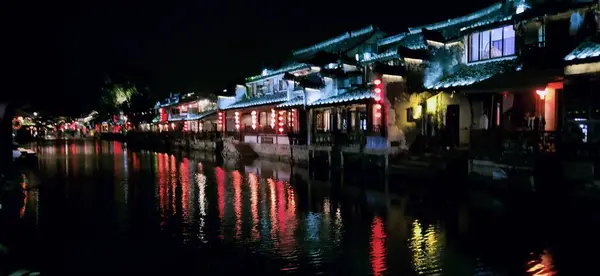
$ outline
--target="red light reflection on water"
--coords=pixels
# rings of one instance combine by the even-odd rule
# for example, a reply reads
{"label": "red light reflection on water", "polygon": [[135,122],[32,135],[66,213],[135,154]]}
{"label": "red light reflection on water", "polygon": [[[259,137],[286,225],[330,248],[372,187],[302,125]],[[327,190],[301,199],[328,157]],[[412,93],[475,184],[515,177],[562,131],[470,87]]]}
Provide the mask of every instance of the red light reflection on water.
{"label": "red light reflection on water", "polygon": [[189,160],[186,158],[184,158],[180,165],[179,172],[180,177],[181,181],[182,193],[181,200],[182,214],[183,218],[189,220],[191,216],[190,216],[189,212],[190,196],[190,188],[189,165]]}
{"label": "red light reflection on water", "polygon": [[21,188],[23,189],[24,197],[23,201],[23,205],[20,210],[20,218],[23,218],[25,214],[27,205],[29,191],[28,193],[28,180],[25,174],[22,174],[21,177],[22,181],[21,182]]}
{"label": "red light reflection on water", "polygon": [[251,197],[251,204],[252,224],[252,228],[251,237],[252,241],[256,241],[260,238],[259,233],[258,227],[259,223],[258,202],[258,177],[253,173],[248,174],[248,181],[250,185]]}
{"label": "red light reflection on water", "polygon": [[132,155],[132,162],[134,171],[140,171],[140,161],[137,153],[135,152],[133,152]]}
{"label": "red light reflection on water", "polygon": [[527,273],[533,276],[552,276],[556,275],[556,271],[554,269],[553,259],[551,254],[546,250],[541,254],[534,260],[528,262],[528,268]]}
{"label": "red light reflection on water", "polygon": [[235,238],[240,239],[241,238],[242,218],[242,206],[241,191],[242,175],[236,170],[231,173],[233,181],[234,193],[234,211],[236,218],[235,227],[236,231]]}
{"label": "red light reflection on water", "polygon": [[166,226],[167,217],[168,201],[167,189],[168,181],[167,174],[168,176],[167,165],[168,167],[167,161],[168,162],[166,154],[157,154],[156,158],[158,162],[158,180],[159,202],[159,207],[161,218],[161,227]]}
{"label": "red light reflection on water", "polygon": [[176,160],[175,156],[171,155],[169,162],[170,166],[169,170],[170,180],[170,194],[171,210],[174,215],[175,215],[177,211],[176,206],[177,201],[176,198],[176,190],[178,177],[177,172]]}
{"label": "red light reflection on water", "polygon": [[287,216],[286,211],[286,204],[285,187],[282,181],[277,181],[276,185],[277,193],[277,216],[279,228],[279,236],[285,235],[286,231],[286,220]]}
{"label": "red light reflection on water", "polygon": [[385,240],[386,236],[383,222],[380,217],[375,217],[372,224],[371,229],[372,230],[371,237],[370,247],[371,257],[371,264],[374,275],[382,275],[386,270],[386,257]]}
{"label": "red light reflection on water", "polygon": [[[224,217],[225,209],[225,174],[224,170],[220,167],[216,167],[215,169],[215,173],[217,184],[218,207],[218,211],[220,220],[222,226]],[[223,234],[223,230],[221,227],[221,233],[218,237],[222,239],[224,238]]]}
{"label": "red light reflection on water", "polygon": [[268,177],[267,181],[269,189],[270,199],[270,211],[271,233],[271,238],[273,241],[274,245],[278,247],[278,241],[277,236],[276,236],[279,230],[277,215],[277,201],[276,196],[275,183],[273,179],[269,178]]}

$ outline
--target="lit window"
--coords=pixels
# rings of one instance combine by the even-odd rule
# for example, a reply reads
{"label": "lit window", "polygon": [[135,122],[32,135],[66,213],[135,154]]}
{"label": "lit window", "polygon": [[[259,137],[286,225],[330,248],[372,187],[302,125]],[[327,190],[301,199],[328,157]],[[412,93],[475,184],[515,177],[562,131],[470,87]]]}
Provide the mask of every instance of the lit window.
{"label": "lit window", "polygon": [[510,56],[515,54],[515,32],[512,26],[507,26],[485,31],[470,34],[469,38],[468,56],[470,62]]}

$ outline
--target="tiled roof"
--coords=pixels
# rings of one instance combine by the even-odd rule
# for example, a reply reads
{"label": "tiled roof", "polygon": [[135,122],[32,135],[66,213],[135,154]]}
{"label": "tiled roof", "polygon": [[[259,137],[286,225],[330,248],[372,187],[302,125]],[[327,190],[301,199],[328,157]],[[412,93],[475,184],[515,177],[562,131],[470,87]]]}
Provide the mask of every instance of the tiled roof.
{"label": "tiled roof", "polygon": [[254,82],[259,80],[268,78],[281,74],[298,70],[309,68],[309,65],[301,63],[296,63],[294,62],[275,70],[266,70],[266,74],[264,74],[253,76],[246,78],[246,82]]}
{"label": "tiled roof", "polygon": [[397,43],[401,46],[414,50],[425,49],[427,46],[422,33],[422,29],[440,32],[445,39],[453,39],[459,37],[461,31],[471,28],[508,20],[511,18],[512,12],[502,8],[502,3],[496,3],[496,4],[470,14],[460,17],[444,21],[426,25],[409,28],[409,32],[388,37],[380,40],[378,45],[381,46]]}
{"label": "tiled roof", "polygon": [[324,105],[356,101],[366,99],[371,99],[375,97],[375,93],[371,90],[354,90],[356,91],[351,91],[335,96],[323,99],[318,100],[308,105],[312,106]]}
{"label": "tiled roof", "polygon": [[379,61],[389,60],[395,58],[399,58],[398,52],[398,48],[396,47],[382,53],[373,55],[367,59],[364,59],[359,62],[369,64],[371,63]]}
{"label": "tiled roof", "polygon": [[245,99],[241,101],[235,103],[222,109],[226,110],[256,106],[264,105],[275,104],[283,102],[287,100],[287,93],[277,93],[275,94],[267,95],[255,98]]}
{"label": "tiled roof", "polygon": [[564,58],[567,61],[582,61],[586,59],[596,58],[600,56],[600,40],[599,36],[594,38],[590,38],[579,45],[570,53]]}
{"label": "tiled roof", "polygon": [[293,52],[294,57],[300,58],[304,57],[305,58],[320,51],[330,52],[334,53],[343,52],[350,50],[370,37],[377,31],[372,25],[367,27],[359,30],[348,32],[342,35],[337,37],[314,45],[303,49],[297,50]]}
{"label": "tiled roof", "polygon": [[516,67],[515,59],[505,60],[497,61],[490,61],[467,66],[463,65],[459,65],[457,70],[451,74],[443,77],[432,85],[426,87],[429,89],[458,88],[468,86],[488,79],[497,74],[510,71]]}
{"label": "tiled roof", "polygon": [[286,102],[277,105],[278,108],[286,107],[290,107],[301,106],[304,104],[304,99],[302,96],[298,96]]}
{"label": "tiled roof", "polygon": [[189,114],[185,117],[174,118],[170,118],[169,121],[182,121],[195,120],[199,120],[201,119],[217,113],[217,110],[215,109],[211,110],[209,110],[202,112],[198,114]]}
{"label": "tiled roof", "polygon": [[424,38],[422,33],[411,33],[413,34],[409,34],[404,37],[399,41],[399,45],[407,48],[413,50],[417,50],[426,49],[427,45]]}
{"label": "tiled roof", "polygon": [[499,3],[477,12],[461,17],[452,19],[445,21],[427,25],[411,28],[409,28],[409,32],[388,37],[380,40],[378,46],[395,45],[401,46],[413,50],[421,50],[427,48],[427,44],[423,35],[422,30],[423,29],[440,32],[445,39],[453,39],[459,37],[462,30],[479,26],[495,23],[504,20],[510,19],[510,15],[502,8],[500,3]]}

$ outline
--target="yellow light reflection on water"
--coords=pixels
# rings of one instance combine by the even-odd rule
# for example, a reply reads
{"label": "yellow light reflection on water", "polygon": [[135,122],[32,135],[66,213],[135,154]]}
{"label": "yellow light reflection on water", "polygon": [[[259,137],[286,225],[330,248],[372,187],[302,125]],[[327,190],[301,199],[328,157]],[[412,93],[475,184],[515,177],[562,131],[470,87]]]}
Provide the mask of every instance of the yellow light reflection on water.
{"label": "yellow light reflection on water", "polygon": [[438,225],[428,225],[425,230],[419,220],[415,220],[412,225],[412,234],[409,240],[409,249],[412,255],[412,263],[415,271],[419,274],[434,274],[443,272],[442,271],[441,257],[444,246],[444,242],[443,235]]}

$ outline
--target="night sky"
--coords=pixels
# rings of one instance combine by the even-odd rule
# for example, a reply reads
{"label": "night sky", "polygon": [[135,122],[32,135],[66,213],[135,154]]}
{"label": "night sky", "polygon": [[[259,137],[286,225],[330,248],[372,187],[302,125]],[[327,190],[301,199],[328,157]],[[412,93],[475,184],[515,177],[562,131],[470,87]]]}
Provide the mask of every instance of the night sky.
{"label": "night sky", "polygon": [[359,6],[360,1],[185,1],[94,0],[81,1],[9,1],[3,7],[2,25],[9,48],[5,67],[10,69],[8,84],[0,95],[20,103],[29,103],[35,108],[50,113],[75,114],[93,108],[106,74],[125,77],[134,81],[147,84],[155,96],[162,96],[172,92],[191,92],[210,93],[247,76],[257,74],[264,68],[276,64],[289,56],[293,49],[302,48],[350,30],[374,24],[390,34],[402,32],[407,27],[430,23],[471,12],[495,2],[491,0],[423,1],[365,1]]}

